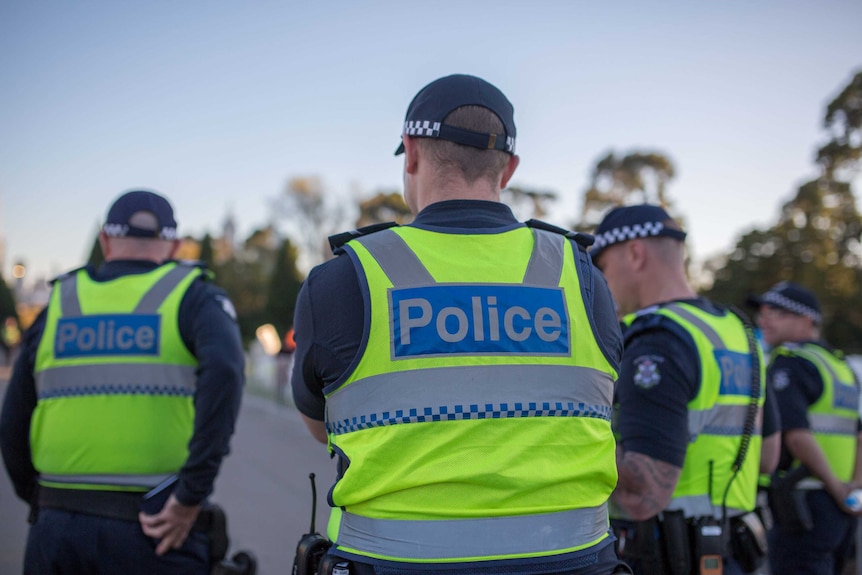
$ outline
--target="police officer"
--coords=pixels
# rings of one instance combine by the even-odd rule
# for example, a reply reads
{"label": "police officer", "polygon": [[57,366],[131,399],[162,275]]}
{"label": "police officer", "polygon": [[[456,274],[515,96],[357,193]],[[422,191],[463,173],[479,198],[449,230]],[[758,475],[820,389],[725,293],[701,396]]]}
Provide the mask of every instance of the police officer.
{"label": "police officer", "polygon": [[821,313],[819,303],[812,292],[793,282],[781,282],[753,300],[759,307],[758,324],[765,342],[771,347],[768,377],[774,388],[781,415],[783,446],[779,468],[779,477],[803,464],[811,476],[797,484],[797,488],[806,490],[804,497],[809,509],[812,522],[809,530],[798,529],[787,520],[783,509],[775,509],[776,524],[770,535],[770,562],[772,573],[840,574],[849,552],[856,524],[853,513],[843,502],[852,488],[862,487],[862,463],[859,457],[860,438],[859,434],[858,389],[854,374],[840,353],[820,338]]}
{"label": "police officer", "polygon": [[[192,527],[212,487],[233,431],[241,397],[244,358],[233,308],[225,294],[210,282],[210,275],[200,267],[170,260],[179,247],[173,210],[165,198],[150,191],[131,191],[116,199],[98,238],[106,261],[97,271],[88,267],[69,272],[54,281],[50,301],[26,335],[8,387],[0,421],[0,448],[17,495],[30,504],[33,511],[23,567],[26,573],[209,573],[207,536]],[[140,513],[143,494],[174,474],[178,479],[163,493],[171,495],[148,514]]]}
{"label": "police officer", "polygon": [[621,350],[619,330],[604,280],[591,270],[580,236],[539,223],[521,224],[498,198],[518,165],[512,105],[496,87],[475,76],[455,75],[435,80],[420,91],[409,106],[398,154],[404,153],[404,198],[416,217],[408,227],[379,226],[333,237],[338,257],[311,270],[297,301],[294,399],[314,437],[328,444],[338,460],[338,478],[330,493],[332,554],[349,564],[352,573],[611,573],[617,564],[608,523],[606,502],[615,484],[614,441],[610,425],[612,389]]}
{"label": "police officer", "polygon": [[[620,449],[618,456],[619,483],[613,497],[616,507],[613,520],[622,557],[632,563],[636,573],[720,573],[721,563],[716,557],[724,558],[724,573],[739,572],[739,567],[724,547],[700,557],[689,557],[686,541],[705,532],[727,535],[729,517],[741,517],[754,509],[758,470],[770,471],[777,459],[779,435],[774,410],[761,430],[764,400],[761,353],[752,333],[734,313],[694,294],[685,274],[685,233],[662,207],[646,204],[615,208],[608,213],[597,228],[592,257],[605,276],[624,324],[624,355],[616,392]],[[701,550],[711,542],[699,541]]]}

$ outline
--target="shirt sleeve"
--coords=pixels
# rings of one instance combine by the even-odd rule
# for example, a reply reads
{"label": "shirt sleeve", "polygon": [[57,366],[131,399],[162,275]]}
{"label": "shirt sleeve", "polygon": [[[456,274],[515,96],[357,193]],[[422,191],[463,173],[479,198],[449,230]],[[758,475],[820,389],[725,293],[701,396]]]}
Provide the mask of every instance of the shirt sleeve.
{"label": "shirt sleeve", "polygon": [[194,399],[195,413],[194,430],[189,445],[189,456],[179,475],[180,479],[174,493],[180,502],[187,505],[197,505],[210,495],[223,458],[228,454],[230,441],[239,411],[244,380],[244,354],[234,309],[226,293],[201,277],[194,282],[184,297],[179,312],[180,333],[187,346],[198,362],[196,389]]}
{"label": "shirt sleeve", "polygon": [[619,404],[618,423],[623,451],[632,451],[682,468],[689,440],[688,419],[688,404],[698,393],[700,366],[693,342],[685,342],[680,336],[659,324],[626,336],[626,347],[616,390]]}
{"label": "shirt sleeve", "polygon": [[808,407],[817,400],[822,393],[823,384],[816,367],[810,362],[802,358],[778,355],[768,369],[768,383],[775,391],[775,397],[779,412],[782,431],[797,429],[811,429],[808,417]]}
{"label": "shirt sleeve", "polygon": [[25,501],[32,503],[36,492],[37,472],[33,466],[30,445],[30,427],[32,415],[37,403],[34,373],[36,354],[44,329],[46,314],[44,309],[25,334],[7,388],[0,418],[0,449],[6,469],[18,497]]}
{"label": "shirt sleeve", "polygon": [[775,396],[775,391],[771,383],[767,378],[765,389],[765,396],[763,408],[763,416],[762,429],[761,433],[764,438],[781,431],[781,420]]}
{"label": "shirt sleeve", "polygon": [[604,277],[596,267],[591,265],[593,281],[592,298],[592,319],[594,323],[594,329],[601,347],[606,357],[614,369],[618,371],[623,355],[623,339],[616,313],[616,308]]}
{"label": "shirt sleeve", "polygon": [[313,269],[304,283],[298,296],[294,318],[296,349],[291,383],[294,402],[300,412],[311,419],[321,421],[325,420],[325,409],[324,388],[338,381],[347,372],[359,353],[365,324],[365,301],[356,270],[348,255],[342,255]]}

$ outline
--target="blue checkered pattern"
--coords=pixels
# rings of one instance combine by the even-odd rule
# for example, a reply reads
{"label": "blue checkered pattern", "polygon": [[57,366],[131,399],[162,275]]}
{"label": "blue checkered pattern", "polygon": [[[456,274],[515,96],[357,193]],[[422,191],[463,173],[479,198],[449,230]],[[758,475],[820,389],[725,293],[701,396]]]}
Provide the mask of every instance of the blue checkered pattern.
{"label": "blue checkered pattern", "polygon": [[38,398],[42,400],[63,397],[69,397],[99,395],[139,395],[162,396],[193,396],[193,390],[166,386],[141,384],[143,385],[104,385],[78,386],[56,389],[40,392]]}
{"label": "blue checkered pattern", "polygon": [[611,408],[607,406],[589,405],[583,403],[565,402],[526,403],[516,402],[515,403],[485,404],[481,406],[477,404],[415,408],[390,412],[374,413],[334,422],[327,422],[328,431],[336,435],[377,427],[409,423],[512,418],[523,417],[580,417],[595,418],[610,421]]}

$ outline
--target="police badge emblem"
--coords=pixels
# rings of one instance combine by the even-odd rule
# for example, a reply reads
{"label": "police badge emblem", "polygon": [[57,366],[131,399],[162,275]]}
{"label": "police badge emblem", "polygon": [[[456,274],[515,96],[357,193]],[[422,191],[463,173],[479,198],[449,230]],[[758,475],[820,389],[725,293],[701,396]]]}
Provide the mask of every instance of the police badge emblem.
{"label": "police badge emblem", "polygon": [[649,389],[656,386],[661,381],[661,374],[659,368],[659,364],[664,358],[656,358],[649,356],[642,356],[635,359],[633,362],[636,372],[633,377],[633,382],[639,387],[643,389]]}

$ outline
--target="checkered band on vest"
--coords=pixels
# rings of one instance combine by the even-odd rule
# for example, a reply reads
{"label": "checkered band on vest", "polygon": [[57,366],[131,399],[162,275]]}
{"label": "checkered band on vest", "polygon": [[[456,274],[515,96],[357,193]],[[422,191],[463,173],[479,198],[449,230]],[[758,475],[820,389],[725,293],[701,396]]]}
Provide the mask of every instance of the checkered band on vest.
{"label": "checkered band on vest", "polygon": [[431,137],[435,138],[439,136],[439,132],[441,124],[440,122],[424,121],[405,121],[403,134],[413,136],[418,136]]}
{"label": "checkered band on vest", "polygon": [[595,241],[592,250],[595,251],[617,243],[640,238],[658,236],[664,228],[663,222],[647,222],[642,224],[626,225],[616,228],[611,229],[595,236]]}
{"label": "checkered band on vest", "polygon": [[796,314],[808,317],[816,323],[821,322],[821,314],[809,307],[787,297],[777,292],[769,291],[764,294],[761,300],[762,303],[787,310]]}

